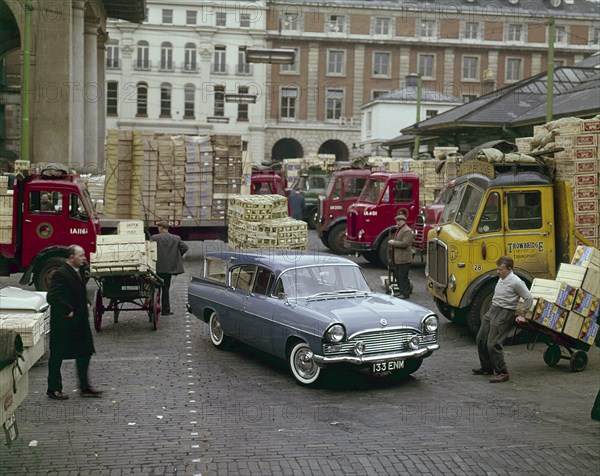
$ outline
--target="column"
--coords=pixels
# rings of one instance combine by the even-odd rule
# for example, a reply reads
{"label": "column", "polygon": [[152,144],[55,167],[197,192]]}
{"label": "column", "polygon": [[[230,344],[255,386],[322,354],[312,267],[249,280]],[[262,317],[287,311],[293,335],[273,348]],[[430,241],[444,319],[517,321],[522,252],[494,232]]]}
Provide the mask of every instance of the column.
{"label": "column", "polygon": [[496,80],[496,84],[504,84],[504,78],[500,79],[498,75],[499,73],[499,55],[498,51],[488,51],[488,67],[487,69],[491,71],[493,75]]}
{"label": "column", "polygon": [[308,62],[308,78],[307,82],[308,86],[308,91],[304,94],[304,98],[307,108],[307,122],[317,122],[317,109],[319,101],[324,100],[325,91],[321,91],[320,89],[323,85],[319,84],[318,80],[319,76],[319,43],[309,43]]}
{"label": "column", "polygon": [[[457,59],[454,48],[444,48],[444,65],[443,84],[439,89],[435,88],[440,92],[452,91],[454,92],[450,94],[456,95],[455,90],[460,89],[457,87],[455,88],[454,80],[454,66]],[[461,59],[460,55],[458,58],[459,64],[460,64]],[[457,82],[456,87],[458,84],[459,78]]]}
{"label": "column", "polygon": [[[99,170],[103,170],[104,166],[104,150],[106,131],[106,96],[105,75],[106,71],[105,56],[106,53],[105,48],[108,36],[105,32],[101,32],[98,36],[97,41],[97,80],[102,94],[97,103],[97,112],[98,124],[97,151],[98,161],[97,165]],[[122,110],[118,112],[122,115]],[[123,91],[122,87],[119,91]]]}
{"label": "column", "polygon": [[416,73],[418,70],[412,71],[410,69],[410,48],[402,45],[399,49],[399,62],[398,66],[399,70],[399,81],[398,88],[404,87],[407,75],[411,73]]}
{"label": "column", "polygon": [[102,92],[104,89],[104,81],[99,82],[98,69],[98,25],[85,25],[84,49],[85,53],[84,60],[84,84],[82,97],[84,102],[84,154],[83,159],[86,171],[91,171],[95,173],[95,169],[98,163],[98,135],[99,133],[98,102],[105,102],[106,98]]}
{"label": "column", "polygon": [[365,49],[364,45],[356,45],[354,53],[354,69],[352,81],[353,92],[352,113],[352,117],[358,122],[361,117],[361,113],[360,108],[361,104],[370,100],[370,95],[366,98],[363,97],[364,88],[365,62]]}
{"label": "column", "polygon": [[85,1],[80,1],[74,0],[72,6],[71,35],[72,36],[71,47],[71,60],[70,89],[69,93],[71,104],[70,127],[70,150],[69,163],[71,167],[78,170],[82,169],[84,161],[84,122],[85,118],[83,97],[84,79],[84,21]]}
{"label": "column", "polygon": [[542,64],[542,58],[541,53],[532,53],[531,58],[531,75],[533,76],[541,72]]}

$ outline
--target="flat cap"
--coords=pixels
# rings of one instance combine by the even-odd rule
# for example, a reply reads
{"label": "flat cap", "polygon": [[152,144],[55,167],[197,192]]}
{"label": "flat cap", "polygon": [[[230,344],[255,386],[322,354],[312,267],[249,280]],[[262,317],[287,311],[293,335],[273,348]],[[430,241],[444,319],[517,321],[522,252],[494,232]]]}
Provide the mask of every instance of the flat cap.
{"label": "flat cap", "polygon": [[167,221],[163,220],[159,222],[158,221],[157,226],[164,228],[169,228],[169,223]]}
{"label": "flat cap", "polygon": [[399,211],[396,216],[396,220],[407,220],[407,216],[406,216],[405,212],[401,211]]}

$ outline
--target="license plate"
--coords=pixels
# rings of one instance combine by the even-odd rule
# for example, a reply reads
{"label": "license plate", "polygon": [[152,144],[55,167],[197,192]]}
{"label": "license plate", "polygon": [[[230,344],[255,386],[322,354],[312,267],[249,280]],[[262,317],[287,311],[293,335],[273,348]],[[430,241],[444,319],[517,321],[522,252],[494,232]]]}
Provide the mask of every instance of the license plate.
{"label": "license plate", "polygon": [[378,373],[391,371],[405,368],[404,367],[405,361],[403,360],[394,360],[396,361],[381,362],[373,363],[371,369],[373,373]]}

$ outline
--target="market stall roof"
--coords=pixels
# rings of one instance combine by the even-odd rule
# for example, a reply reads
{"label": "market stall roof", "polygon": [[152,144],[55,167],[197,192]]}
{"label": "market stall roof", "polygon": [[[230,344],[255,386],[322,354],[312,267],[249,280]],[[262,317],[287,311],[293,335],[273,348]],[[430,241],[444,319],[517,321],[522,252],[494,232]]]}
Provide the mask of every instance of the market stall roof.
{"label": "market stall roof", "polygon": [[[464,132],[470,130],[485,128],[510,128],[545,123],[548,76],[545,72],[493,92],[402,130],[402,134],[438,134],[442,131],[449,132]],[[575,65],[556,68],[554,72],[554,97],[553,118],[574,116],[585,117],[597,114],[600,109],[600,54],[596,54]]]}
{"label": "market stall roof", "polygon": [[117,19],[125,20],[130,22],[139,23],[144,21],[146,13],[146,0],[102,0],[102,2],[106,11],[107,17]]}
{"label": "market stall roof", "polygon": [[[362,105],[361,110],[375,103],[382,102],[388,102],[417,103],[418,89],[416,85],[407,85],[399,89],[394,90],[380,96]],[[439,91],[433,90],[426,88],[422,88],[421,95],[421,101],[424,103],[439,103],[462,104],[462,98],[447,95]]]}
{"label": "market stall roof", "polygon": [[[382,143],[382,147],[390,147],[393,149],[397,149],[412,146],[415,140],[416,135],[401,135]],[[432,136],[427,136],[420,139],[421,144],[439,139],[438,137]]]}

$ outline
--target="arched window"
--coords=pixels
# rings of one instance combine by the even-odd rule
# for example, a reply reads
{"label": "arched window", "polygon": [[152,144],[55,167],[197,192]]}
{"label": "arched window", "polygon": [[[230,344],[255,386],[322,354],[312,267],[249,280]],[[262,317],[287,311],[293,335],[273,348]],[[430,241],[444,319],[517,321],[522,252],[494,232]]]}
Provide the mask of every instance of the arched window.
{"label": "arched window", "polygon": [[163,42],[161,45],[161,55],[160,70],[173,70],[173,48],[171,42]]}
{"label": "arched window", "polygon": [[146,70],[150,69],[149,52],[149,45],[147,41],[141,41],[137,42],[137,56],[135,65],[135,69],[142,70]]}
{"label": "arched window", "polygon": [[148,85],[143,82],[137,84],[137,110],[136,117],[147,117],[148,92]]}
{"label": "arched window", "polygon": [[192,84],[186,84],[184,87],[184,119],[194,119],[195,115],[195,86]]}
{"label": "arched window", "polygon": [[171,85],[167,83],[163,83],[161,86],[161,91],[160,114],[160,118],[166,117],[171,118],[171,89],[172,91]]}
{"label": "arched window", "polygon": [[188,43],[185,45],[184,56],[184,71],[195,72],[197,68],[196,55],[196,45],[193,43]]}

